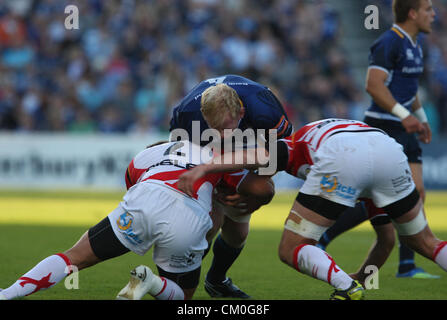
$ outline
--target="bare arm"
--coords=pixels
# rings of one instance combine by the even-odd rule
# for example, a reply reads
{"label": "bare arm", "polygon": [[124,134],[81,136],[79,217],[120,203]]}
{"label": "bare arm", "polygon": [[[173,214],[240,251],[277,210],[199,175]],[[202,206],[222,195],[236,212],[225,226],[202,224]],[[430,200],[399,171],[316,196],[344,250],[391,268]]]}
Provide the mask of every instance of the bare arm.
{"label": "bare arm", "polygon": [[359,280],[362,285],[365,285],[365,281],[370,273],[367,273],[365,269],[369,266],[374,266],[380,269],[386,261],[391,253],[394,246],[395,240],[394,228],[391,223],[378,226],[374,226],[377,236],[377,238],[373,244],[369,252],[367,257],[356,273],[351,275],[354,279]]}
{"label": "bare arm", "polygon": [[246,169],[256,169],[268,165],[269,153],[265,148],[258,148],[254,149],[250,149],[240,150],[229,153],[225,153],[220,156],[213,158],[212,161],[206,164],[199,165],[187,171],[179,177],[178,186],[180,190],[184,191],[188,195],[193,196],[193,186],[196,181],[206,175],[211,173],[226,172],[231,172]]}

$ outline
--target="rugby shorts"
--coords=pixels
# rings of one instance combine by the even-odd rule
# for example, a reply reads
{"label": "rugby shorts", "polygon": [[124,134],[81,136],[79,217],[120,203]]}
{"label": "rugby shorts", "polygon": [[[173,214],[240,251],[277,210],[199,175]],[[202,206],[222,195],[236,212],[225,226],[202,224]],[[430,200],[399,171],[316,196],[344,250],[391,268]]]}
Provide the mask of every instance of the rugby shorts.
{"label": "rugby shorts", "polygon": [[363,197],[371,199],[377,208],[382,208],[408,196],[415,188],[406,156],[402,151],[402,146],[392,138],[378,131],[370,131],[366,132],[342,132],[332,135],[319,147],[314,156],[315,162],[311,167],[306,180],[300,190],[304,195],[317,196],[335,203],[346,206],[354,207],[358,198]]}
{"label": "rugby shorts", "polygon": [[119,206],[108,215],[113,230],[116,236],[123,245],[130,250],[140,255],[144,255],[147,251],[153,247],[153,261],[166,272],[178,273],[191,271],[200,267],[204,251],[208,246],[206,235],[212,226],[212,221],[208,212],[195,200],[186,196],[175,190],[151,181],[140,183],[129,189]]}

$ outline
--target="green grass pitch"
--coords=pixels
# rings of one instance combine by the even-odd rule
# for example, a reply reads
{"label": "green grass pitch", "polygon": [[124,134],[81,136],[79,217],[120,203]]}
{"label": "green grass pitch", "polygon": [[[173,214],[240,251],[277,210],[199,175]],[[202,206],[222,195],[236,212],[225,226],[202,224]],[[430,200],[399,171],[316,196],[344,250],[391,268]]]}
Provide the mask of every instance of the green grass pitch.
{"label": "green grass pitch", "polygon": [[[7,287],[42,259],[54,253],[61,252],[71,247],[88,228],[98,222],[117,206],[123,193],[54,192],[38,192],[0,191],[0,288]],[[277,248],[281,236],[283,223],[291,207],[296,193],[278,193],[271,203],[254,214],[247,243],[241,255],[230,270],[229,275],[237,285],[256,299],[275,300],[327,300],[333,288],[327,284],[303,275],[280,262],[277,255]],[[102,263],[79,273],[79,288],[68,290],[62,282],[52,288],[24,298],[29,300],[64,299],[77,300],[90,299],[113,300],[119,290],[128,282],[130,269],[140,264],[146,264],[155,270],[150,251],[147,255],[142,257],[132,253]],[[431,273],[442,275],[441,279],[435,280],[405,279],[397,279],[395,275],[398,264],[398,251],[396,246],[388,260],[379,273],[379,288],[366,291],[366,299],[394,300],[417,299],[438,300],[447,298],[447,275],[436,264],[416,255],[416,264]],[[368,221],[336,239],[327,249],[339,266],[349,273],[355,271],[364,259],[376,235]],[[428,192],[426,203],[427,217],[434,233],[441,239],[447,239],[447,192]],[[203,279],[211,262],[212,252],[203,261],[201,280],[194,299],[210,299],[203,288]],[[149,295],[144,299],[153,299]]]}

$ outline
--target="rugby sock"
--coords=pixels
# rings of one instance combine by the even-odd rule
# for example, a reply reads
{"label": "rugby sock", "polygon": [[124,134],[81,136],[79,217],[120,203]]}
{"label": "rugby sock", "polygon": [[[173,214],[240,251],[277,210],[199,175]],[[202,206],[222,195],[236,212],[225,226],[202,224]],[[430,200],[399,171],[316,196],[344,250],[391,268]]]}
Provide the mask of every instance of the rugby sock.
{"label": "rugby sock", "polygon": [[222,238],[220,234],[219,235],[214,242],[213,251],[214,255],[213,259],[212,264],[207,274],[206,279],[209,283],[219,284],[226,280],[226,273],[242,251],[243,247],[239,248],[235,248],[228,245]]}
{"label": "rugby sock", "polygon": [[337,289],[342,290],[348,289],[352,284],[353,279],[338,266],[336,264],[332,257],[318,247],[312,245],[304,244],[295,248],[294,253],[294,267],[300,272],[328,283]]}
{"label": "rugby sock", "polygon": [[442,241],[435,249],[433,255],[432,260],[436,262],[444,271],[447,271],[447,241]]}
{"label": "rugby sock", "polygon": [[355,207],[346,209],[342,214],[330,228],[323,234],[318,243],[319,247],[325,249],[330,242],[338,236],[343,233],[355,227],[368,219],[367,211],[364,206],[363,202],[359,202]]}
{"label": "rugby sock", "polygon": [[154,275],[154,283],[149,291],[152,296],[158,300],[183,300],[185,299],[183,290],[172,280]]}
{"label": "rugby sock", "polygon": [[69,267],[71,264],[67,256],[61,253],[47,257],[21,277],[12,285],[1,292],[8,300],[29,295],[38,291],[52,287],[63,279],[68,275],[70,271]]}
{"label": "rugby sock", "polygon": [[401,273],[405,273],[410,271],[416,268],[414,259],[415,255],[414,251],[406,246],[400,242],[399,247],[399,265],[398,272]]}

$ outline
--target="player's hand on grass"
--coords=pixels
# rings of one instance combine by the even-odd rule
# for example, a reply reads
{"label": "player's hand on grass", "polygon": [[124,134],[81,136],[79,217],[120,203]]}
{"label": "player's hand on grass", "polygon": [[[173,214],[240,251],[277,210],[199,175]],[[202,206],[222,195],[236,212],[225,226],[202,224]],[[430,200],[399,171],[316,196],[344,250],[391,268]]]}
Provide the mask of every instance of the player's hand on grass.
{"label": "player's hand on grass", "polygon": [[180,190],[184,192],[188,195],[192,197],[194,197],[194,183],[201,178],[206,175],[206,173],[203,167],[199,165],[187,171],[180,176],[177,185]]}

